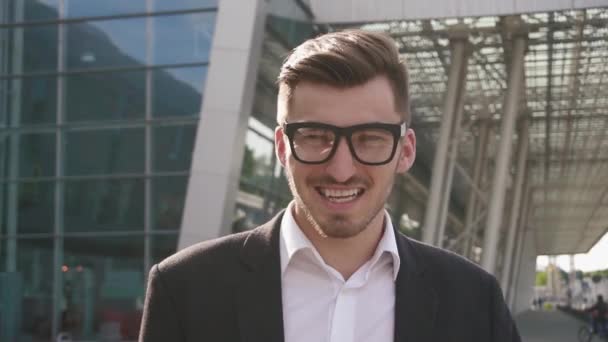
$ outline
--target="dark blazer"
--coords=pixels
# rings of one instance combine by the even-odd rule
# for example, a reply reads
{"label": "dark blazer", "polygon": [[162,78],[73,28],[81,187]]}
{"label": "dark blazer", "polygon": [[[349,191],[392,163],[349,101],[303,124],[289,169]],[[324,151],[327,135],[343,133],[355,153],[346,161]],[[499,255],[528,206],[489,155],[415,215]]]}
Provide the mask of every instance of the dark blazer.
{"label": "dark blazer", "polygon": [[[215,342],[244,341],[284,341],[279,242],[279,233],[282,213],[269,222],[253,230],[201,243],[183,250],[151,268],[139,341],[211,341]],[[467,260],[452,253],[414,241],[396,232],[401,265],[396,282],[395,341],[424,342],[446,341],[479,342],[508,342],[520,341],[519,335],[494,277]]]}

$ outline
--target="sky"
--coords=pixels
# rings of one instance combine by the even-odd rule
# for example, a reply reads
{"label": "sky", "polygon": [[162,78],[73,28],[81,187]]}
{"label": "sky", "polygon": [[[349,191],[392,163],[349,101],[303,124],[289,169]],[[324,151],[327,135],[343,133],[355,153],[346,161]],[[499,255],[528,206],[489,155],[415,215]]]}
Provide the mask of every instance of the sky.
{"label": "sky", "polygon": [[[575,269],[586,272],[598,270],[608,269],[608,234],[607,232],[587,254],[575,254]],[[568,272],[570,271],[570,260],[568,255],[562,255],[557,257],[556,262],[560,268]],[[537,256],[537,269],[544,269],[548,263],[548,256]]]}

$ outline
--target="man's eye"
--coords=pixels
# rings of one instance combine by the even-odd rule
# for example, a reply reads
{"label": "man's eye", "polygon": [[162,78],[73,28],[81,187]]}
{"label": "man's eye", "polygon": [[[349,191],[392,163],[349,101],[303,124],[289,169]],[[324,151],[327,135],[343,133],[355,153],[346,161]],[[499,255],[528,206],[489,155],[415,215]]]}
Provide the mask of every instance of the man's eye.
{"label": "man's eye", "polygon": [[387,137],[383,135],[369,134],[364,134],[357,137],[358,142],[368,144],[382,144],[388,142],[388,138]]}
{"label": "man's eye", "polygon": [[326,132],[315,130],[308,130],[304,131],[298,132],[298,137],[306,141],[317,142],[323,142],[332,140],[332,139],[331,135]]}

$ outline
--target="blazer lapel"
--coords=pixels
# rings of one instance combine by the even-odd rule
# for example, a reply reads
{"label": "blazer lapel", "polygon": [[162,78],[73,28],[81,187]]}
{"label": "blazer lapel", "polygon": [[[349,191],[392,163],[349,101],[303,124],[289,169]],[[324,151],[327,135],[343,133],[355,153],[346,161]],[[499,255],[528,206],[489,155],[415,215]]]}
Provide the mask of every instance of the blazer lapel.
{"label": "blazer lapel", "polygon": [[424,263],[416,253],[415,248],[409,240],[404,236],[396,232],[397,241],[401,262],[401,266],[397,277],[396,284],[395,325],[395,342],[430,342],[434,341],[433,334],[435,328],[435,319],[439,303],[431,281],[429,279],[429,275],[425,273]]}
{"label": "blazer lapel", "polygon": [[281,213],[264,225],[252,230],[243,245],[241,253],[242,261],[245,269],[237,295],[237,308],[238,324],[242,341],[257,341],[280,342],[284,340],[283,323],[279,241],[279,232],[282,214]]}

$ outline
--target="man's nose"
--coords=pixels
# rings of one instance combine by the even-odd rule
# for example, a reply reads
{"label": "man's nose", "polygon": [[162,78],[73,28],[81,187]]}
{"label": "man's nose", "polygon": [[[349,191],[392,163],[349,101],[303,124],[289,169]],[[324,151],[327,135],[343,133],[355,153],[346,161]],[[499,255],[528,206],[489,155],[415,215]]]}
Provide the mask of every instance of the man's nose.
{"label": "man's nose", "polygon": [[356,172],[356,161],[351,153],[348,145],[346,139],[340,139],[336,150],[332,158],[328,162],[326,169],[329,175],[333,177],[335,181],[340,182],[345,182],[351,178]]}

